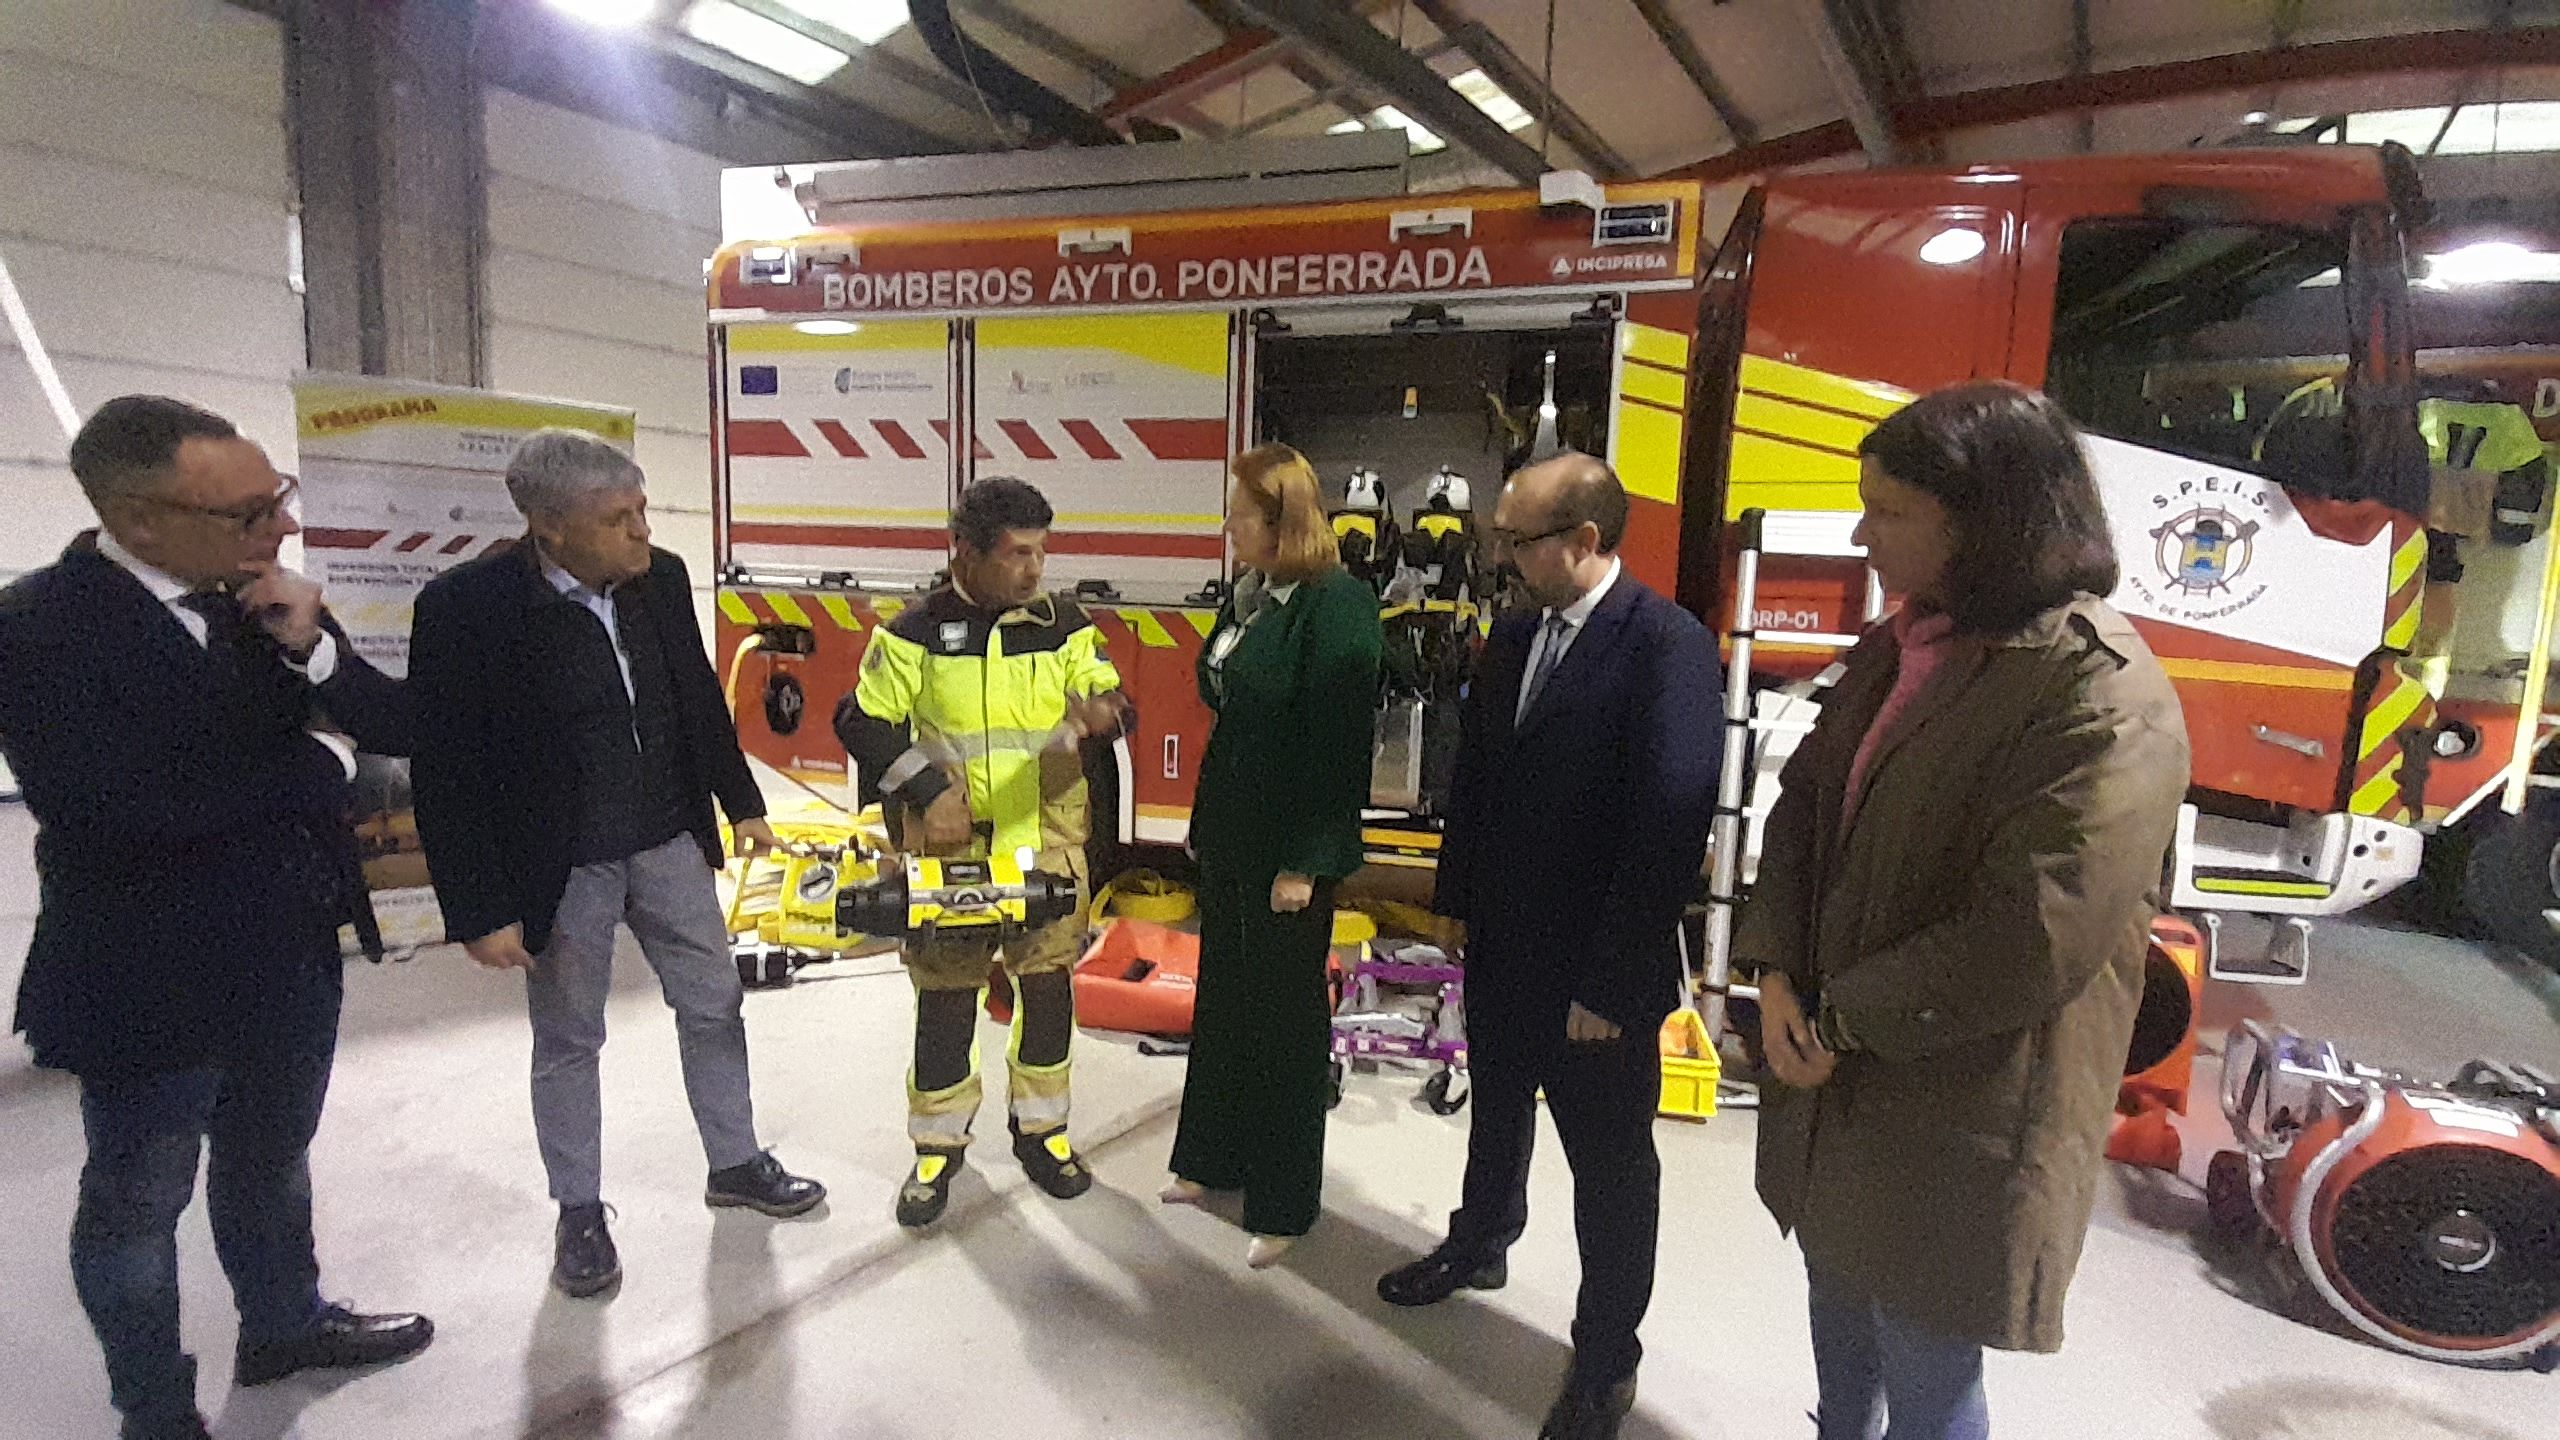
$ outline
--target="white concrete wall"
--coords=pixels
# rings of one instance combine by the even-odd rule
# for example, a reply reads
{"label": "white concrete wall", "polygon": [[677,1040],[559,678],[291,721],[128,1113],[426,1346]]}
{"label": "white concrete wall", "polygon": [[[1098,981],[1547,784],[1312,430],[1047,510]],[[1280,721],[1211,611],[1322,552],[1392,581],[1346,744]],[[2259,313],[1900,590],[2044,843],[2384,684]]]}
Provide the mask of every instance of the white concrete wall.
{"label": "white concrete wall", "polygon": [[680,554],[690,567],[707,626],[712,570],[708,379],[702,266],[719,244],[720,158],[493,88],[485,99],[489,236],[486,301],[489,384],[494,390],[618,405],[638,412],[637,459],[647,472],[656,542]]}
{"label": "white concrete wall", "polygon": [[[282,35],[276,22],[218,0],[8,0],[0,5],[0,250],[81,413],[118,394],[147,390],[188,399],[226,414],[291,470],[295,427],[287,381],[305,357],[302,303],[287,273],[293,191],[283,122]],[[0,326],[0,580],[47,562],[92,518],[64,464],[67,442],[17,345]]]}

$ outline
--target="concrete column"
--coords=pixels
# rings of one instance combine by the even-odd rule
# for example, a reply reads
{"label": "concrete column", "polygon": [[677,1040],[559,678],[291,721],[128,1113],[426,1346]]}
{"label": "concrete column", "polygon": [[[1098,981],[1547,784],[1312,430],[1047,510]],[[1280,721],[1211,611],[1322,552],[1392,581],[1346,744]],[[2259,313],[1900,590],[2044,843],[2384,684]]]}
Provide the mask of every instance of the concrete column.
{"label": "concrete column", "polygon": [[313,367],[471,386],[485,374],[481,295],[486,222],[481,94],[473,62],[476,5],[467,0],[292,0],[283,7],[287,36],[288,121],[299,187],[309,353]]}

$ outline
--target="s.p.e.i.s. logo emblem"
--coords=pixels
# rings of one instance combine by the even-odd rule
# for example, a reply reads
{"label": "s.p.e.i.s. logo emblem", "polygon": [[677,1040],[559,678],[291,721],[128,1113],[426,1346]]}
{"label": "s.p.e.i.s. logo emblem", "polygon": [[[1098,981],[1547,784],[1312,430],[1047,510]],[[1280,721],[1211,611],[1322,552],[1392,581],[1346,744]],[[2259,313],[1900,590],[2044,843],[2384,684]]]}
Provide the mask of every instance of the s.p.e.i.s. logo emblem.
{"label": "s.p.e.i.s. logo emblem", "polygon": [[2258,524],[2218,505],[2193,508],[2150,531],[2155,543],[2155,561],[2169,589],[2193,598],[2231,593],[2250,568]]}
{"label": "s.p.e.i.s. logo emblem", "polygon": [[2207,474],[2182,478],[2153,490],[2142,502],[2149,513],[2142,529],[2149,542],[2148,566],[2125,553],[2125,585],[2142,604],[2165,618],[2189,624],[2206,623],[2237,615],[2267,594],[2269,587],[2268,565],[2260,552],[2280,503],[2270,482],[2251,476]]}

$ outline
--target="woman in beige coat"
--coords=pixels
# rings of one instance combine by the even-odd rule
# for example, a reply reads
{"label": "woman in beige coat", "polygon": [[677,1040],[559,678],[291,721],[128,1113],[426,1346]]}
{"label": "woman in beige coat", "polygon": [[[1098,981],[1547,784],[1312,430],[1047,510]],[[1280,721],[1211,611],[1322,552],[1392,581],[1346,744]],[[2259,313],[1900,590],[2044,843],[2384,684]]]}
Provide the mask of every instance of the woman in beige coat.
{"label": "woman in beige coat", "polygon": [[1976,1440],[1989,1434],[1981,1349],[2057,1350],[2064,1294],[2081,1250],[2189,760],[2183,721],[2171,684],[2135,630],[2102,600],[2118,579],[2106,520],[2073,426],[2050,401],[2020,386],[1988,381],[1932,394],[1889,418],[1862,443],[1860,542],[1902,611],[1855,646],[1817,724],[1787,765],[1735,954],[1762,971],[1762,1033],[1771,1071],[1758,1137],[1758,1191],[1782,1228],[1795,1232],[1808,1268],[1822,1440]]}

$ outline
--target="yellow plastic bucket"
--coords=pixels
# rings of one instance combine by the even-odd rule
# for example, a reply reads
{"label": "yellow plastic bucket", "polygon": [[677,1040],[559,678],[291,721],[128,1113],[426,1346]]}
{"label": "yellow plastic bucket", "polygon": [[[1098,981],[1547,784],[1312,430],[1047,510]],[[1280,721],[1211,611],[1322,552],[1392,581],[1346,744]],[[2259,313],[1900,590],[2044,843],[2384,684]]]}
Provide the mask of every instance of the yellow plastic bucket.
{"label": "yellow plastic bucket", "polygon": [[1667,1017],[1660,1032],[1662,1078],[1659,1114],[1686,1119],[1705,1119],[1715,1115],[1721,1060],[1707,1038],[1702,1014],[1692,1007],[1682,1007]]}

